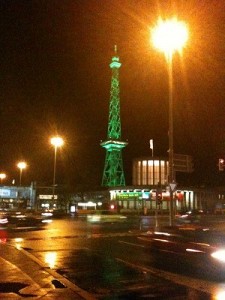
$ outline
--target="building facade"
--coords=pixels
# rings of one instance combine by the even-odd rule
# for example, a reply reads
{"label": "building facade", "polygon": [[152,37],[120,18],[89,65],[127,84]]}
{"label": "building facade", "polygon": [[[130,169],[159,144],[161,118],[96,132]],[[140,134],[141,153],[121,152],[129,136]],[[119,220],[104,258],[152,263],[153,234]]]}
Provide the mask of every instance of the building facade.
{"label": "building facade", "polygon": [[[170,188],[168,181],[169,164],[167,159],[156,157],[141,157],[133,160],[132,173],[132,186],[128,187],[124,187],[110,188],[110,200],[115,203],[119,210],[125,212],[139,211],[140,212],[150,213],[158,209],[162,212],[170,211]],[[201,209],[210,211],[214,211],[216,204],[221,202],[224,197],[224,190],[201,188],[192,188],[185,186],[176,186],[176,184],[173,192],[174,210],[174,214],[184,211],[197,209]]]}
{"label": "building facade", "polygon": [[133,159],[132,174],[132,184],[135,186],[141,186],[150,185],[152,186],[160,184],[161,185],[165,185],[167,184],[169,165],[167,160],[163,158],[138,158],[134,160]]}
{"label": "building facade", "polygon": [[0,209],[3,210],[27,209],[34,209],[36,200],[36,189],[33,183],[32,182],[30,186],[7,186],[1,185],[0,188]]}

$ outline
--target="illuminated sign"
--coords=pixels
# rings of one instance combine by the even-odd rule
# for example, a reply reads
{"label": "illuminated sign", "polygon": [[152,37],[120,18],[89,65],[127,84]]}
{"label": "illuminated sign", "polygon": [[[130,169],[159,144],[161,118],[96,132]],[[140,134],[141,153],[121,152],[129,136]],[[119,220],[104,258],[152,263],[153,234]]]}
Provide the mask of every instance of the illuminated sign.
{"label": "illuminated sign", "polygon": [[11,196],[10,189],[0,189],[0,197],[10,197]]}
{"label": "illuminated sign", "polygon": [[[53,199],[53,195],[39,195],[39,199],[49,200]],[[58,196],[56,195],[54,195],[54,199],[58,199]]]}
{"label": "illuminated sign", "polygon": [[142,198],[145,199],[149,199],[150,197],[150,191],[145,191],[145,189],[142,193]]}
{"label": "illuminated sign", "polygon": [[141,196],[141,193],[133,192],[124,192],[126,193],[121,193],[117,194],[117,198],[122,199],[137,198]]}

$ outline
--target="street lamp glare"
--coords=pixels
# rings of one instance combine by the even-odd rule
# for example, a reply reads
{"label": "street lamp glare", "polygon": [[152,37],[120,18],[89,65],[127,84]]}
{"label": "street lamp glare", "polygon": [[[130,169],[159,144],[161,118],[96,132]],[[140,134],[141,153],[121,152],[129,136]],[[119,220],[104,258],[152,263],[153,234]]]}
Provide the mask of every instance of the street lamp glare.
{"label": "street lamp glare", "polygon": [[3,178],[4,180],[6,178],[6,174],[4,173],[0,173],[0,181],[2,185]]}
{"label": "street lamp glare", "polygon": [[173,52],[177,51],[181,51],[188,39],[188,29],[186,23],[182,21],[178,21],[175,17],[174,18],[166,20],[159,19],[156,26],[152,29],[152,40],[154,47],[158,49],[163,52],[168,57],[172,56]]}
{"label": "street lamp glare", "polygon": [[23,168],[24,170],[27,166],[26,162],[22,161],[18,163],[17,166],[20,170],[20,185],[21,187],[21,183]]}
{"label": "street lamp glare", "polygon": [[25,162],[19,162],[17,165],[19,169],[25,169],[27,165]]}
{"label": "street lamp glare", "polygon": [[55,137],[51,138],[51,144],[55,147],[61,147],[64,143],[63,139],[62,138],[57,136],[58,137]]}
{"label": "street lamp glare", "polygon": [[4,173],[0,173],[0,178],[1,180],[6,178],[6,174]]}

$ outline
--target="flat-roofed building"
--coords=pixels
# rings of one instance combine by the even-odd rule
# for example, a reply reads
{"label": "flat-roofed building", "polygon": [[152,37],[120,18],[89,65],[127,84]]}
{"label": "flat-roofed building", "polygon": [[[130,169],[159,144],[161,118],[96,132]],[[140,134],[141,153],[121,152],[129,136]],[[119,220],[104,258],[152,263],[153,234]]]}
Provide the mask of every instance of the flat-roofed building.
{"label": "flat-roofed building", "polygon": [[133,160],[132,180],[132,184],[135,186],[151,185],[152,186],[160,184],[161,185],[166,185],[168,181],[168,173],[169,167],[168,160],[164,158],[149,158],[143,157],[141,158],[137,158]]}

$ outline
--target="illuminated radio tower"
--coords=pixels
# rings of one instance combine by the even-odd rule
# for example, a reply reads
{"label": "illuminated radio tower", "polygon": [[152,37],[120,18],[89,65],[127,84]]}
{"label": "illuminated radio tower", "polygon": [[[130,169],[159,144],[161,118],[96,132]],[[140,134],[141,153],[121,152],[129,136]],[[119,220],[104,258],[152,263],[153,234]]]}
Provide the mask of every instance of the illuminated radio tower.
{"label": "illuminated radio tower", "polygon": [[115,54],[112,58],[112,62],[110,63],[110,67],[112,70],[112,75],[110,95],[109,113],[108,132],[106,140],[99,145],[106,149],[106,154],[104,170],[102,181],[102,186],[106,186],[110,187],[115,186],[125,186],[125,180],[123,168],[122,153],[122,149],[127,146],[127,142],[121,141],[121,131],[120,108],[120,104],[119,73],[119,69],[121,65],[119,58],[117,54],[117,48],[115,45]]}

